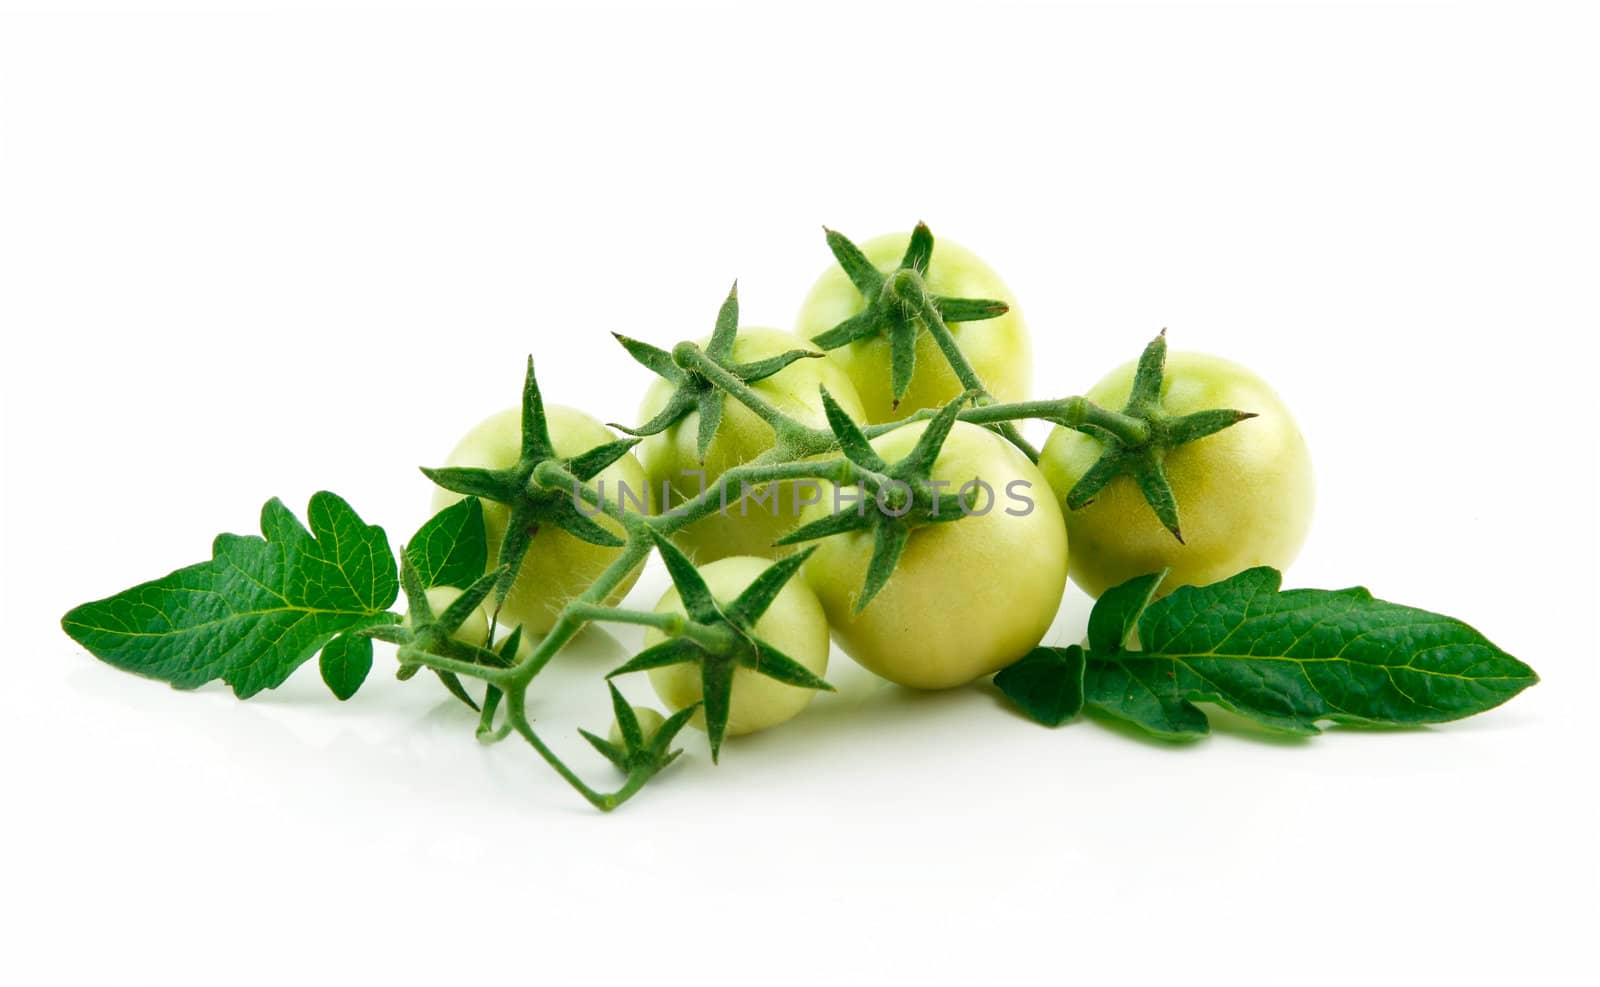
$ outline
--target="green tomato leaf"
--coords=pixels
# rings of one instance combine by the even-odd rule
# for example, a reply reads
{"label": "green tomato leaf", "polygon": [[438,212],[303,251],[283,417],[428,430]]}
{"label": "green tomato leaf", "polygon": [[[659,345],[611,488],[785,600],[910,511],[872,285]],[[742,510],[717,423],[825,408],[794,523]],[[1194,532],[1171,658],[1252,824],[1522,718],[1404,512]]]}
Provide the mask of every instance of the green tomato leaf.
{"label": "green tomato leaf", "polygon": [[1137,577],[1104,592],[1096,602],[1088,619],[1087,637],[1088,647],[1098,656],[1108,658],[1119,653],[1131,645],[1136,635],[1137,622],[1151,602],[1156,590],[1164,579],[1168,570]]}
{"label": "green tomato leaf", "polygon": [[1166,670],[1149,661],[1126,662],[1088,657],[1083,680],[1085,702],[1089,707],[1130,723],[1154,735],[1170,740],[1188,740],[1206,735],[1210,731],[1206,715],[1178,691],[1173,680],[1164,679]]}
{"label": "green tomato leaf", "polygon": [[358,634],[342,634],[332,639],[323,649],[319,657],[319,667],[323,680],[335,697],[342,701],[348,700],[357,692],[369,673],[373,663],[372,638]]}
{"label": "green tomato leaf", "polygon": [[994,680],[996,686],[1030,718],[1047,726],[1058,726],[1076,717],[1084,705],[1085,653],[1081,647],[1075,645],[1065,648],[1039,647],[998,673]]}
{"label": "green tomato leaf", "polygon": [[[1109,652],[1092,646],[1085,677],[1087,704],[1165,737],[1191,737],[1206,733],[1205,718],[1192,702],[1212,702],[1269,727],[1297,734],[1317,734],[1319,720],[1396,726],[1437,723],[1467,717],[1500,705],[1537,681],[1535,672],[1462,622],[1430,612],[1374,599],[1366,589],[1280,591],[1281,574],[1262,566],[1209,586],[1181,588],[1144,608],[1137,621],[1140,651]],[[1140,578],[1106,594],[1100,605],[1121,609],[1143,592]],[[1097,637],[1105,644],[1109,616]]]}
{"label": "green tomato leaf", "polygon": [[405,556],[416,571],[424,588],[446,586],[464,589],[484,574],[489,559],[481,501],[474,497],[467,497],[443,509],[426,522],[405,546]]}
{"label": "green tomato leaf", "polygon": [[346,502],[332,493],[319,492],[309,501],[309,532],[278,499],[269,500],[261,512],[262,537],[222,534],[214,542],[212,560],[187,567],[108,598],[76,607],[61,619],[64,631],[97,657],[119,668],[190,689],[221,677],[241,699],[282,684],[292,672],[339,633],[393,621],[387,610],[399,594],[395,561],[382,528],[365,524]]}

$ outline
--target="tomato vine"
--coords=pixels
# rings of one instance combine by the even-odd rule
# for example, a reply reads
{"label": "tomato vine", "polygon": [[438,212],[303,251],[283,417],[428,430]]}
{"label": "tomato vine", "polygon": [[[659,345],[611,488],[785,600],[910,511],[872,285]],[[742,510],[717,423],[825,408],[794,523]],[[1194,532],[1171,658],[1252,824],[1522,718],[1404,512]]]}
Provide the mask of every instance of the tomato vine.
{"label": "tomato vine", "polygon": [[[715,761],[729,722],[733,675],[741,669],[802,689],[829,690],[827,681],[762,638],[756,622],[809,560],[810,548],[776,560],[731,600],[714,599],[696,564],[673,544],[672,536],[726,506],[727,491],[801,480],[858,488],[881,505],[878,511],[835,512],[799,525],[778,542],[780,548],[855,533],[872,536],[870,557],[851,612],[865,612],[894,577],[912,533],[932,526],[968,523],[969,499],[939,495],[932,470],[958,422],[989,430],[1035,463],[1041,454],[1021,436],[1020,423],[1040,419],[1098,442],[1099,457],[1064,497],[1066,509],[1081,508],[1120,477],[1129,477],[1160,524],[1180,543],[1179,505],[1163,467],[1169,452],[1250,420],[1252,409],[1210,408],[1169,416],[1162,406],[1165,331],[1144,349],[1124,407],[1112,410],[1082,396],[1004,402],[991,395],[947,323],[994,319],[1010,311],[1004,300],[939,296],[929,287],[934,237],[919,223],[896,267],[881,271],[844,235],[827,230],[827,245],[862,298],[862,309],[800,348],[741,364],[733,356],[740,325],[737,286],[724,299],[708,342],[659,346],[618,334],[626,353],[671,385],[670,397],[650,419],[575,455],[558,455],[531,356],[524,376],[517,461],[503,469],[455,465],[422,470],[433,483],[467,498],[431,519],[394,562],[384,535],[331,493],[313,498],[307,530],[276,500],[262,511],[262,537],[219,536],[213,559],[71,611],[63,628],[103,661],[186,688],[220,678],[243,697],[274,687],[318,651],[328,687],[342,700],[355,693],[372,665],[372,640],[394,645],[401,679],[426,669],[479,714],[475,734],[486,745],[518,736],[589,804],[608,811],[631,799],[679,755],[671,743],[697,710],[681,708],[648,735],[609,677],[684,663],[698,667],[705,725]],[[1028,716],[1053,725],[1073,718],[1086,703],[1163,736],[1190,737],[1205,732],[1195,700],[1220,702],[1275,727],[1307,733],[1318,719],[1394,723],[1433,722],[1486,710],[1536,680],[1532,671],[1457,622],[1373,600],[1365,591],[1279,593],[1273,571],[1257,569],[1203,590],[1187,589],[1155,603],[1160,573],[1106,591],[1091,620],[1089,647],[1035,648],[1001,673],[996,683]],[[662,637],[606,677],[618,725],[612,741],[583,734],[624,776],[617,788],[593,788],[543,739],[528,716],[529,694],[544,668],[587,624],[604,622],[647,627]],[[916,374],[916,342],[930,336],[963,392],[889,422],[859,423],[823,388],[819,395],[828,428],[798,420],[752,386],[799,362],[873,338],[888,341],[890,390],[897,404]],[[704,458],[732,400],[772,428],[771,448],[719,475],[717,483],[657,514],[630,510],[595,484],[596,477],[642,441],[697,414],[696,446]],[[539,641],[525,641],[521,627],[500,633],[501,610],[538,531],[549,527],[616,553],[584,590],[563,604]],[[651,556],[660,556],[682,601],[682,614],[618,607],[613,600]],[[1241,653],[1230,648],[1251,629],[1250,607],[1270,609],[1275,630]],[[498,504],[508,517],[500,545],[486,545],[481,504]],[[874,442],[914,427],[916,441],[892,459]],[[459,639],[480,610],[490,616],[484,641]],[[447,584],[459,591],[437,609],[429,590]],[[408,608],[404,619],[388,609],[402,595]],[[1199,610],[1214,615],[1213,625],[1195,623]]]}

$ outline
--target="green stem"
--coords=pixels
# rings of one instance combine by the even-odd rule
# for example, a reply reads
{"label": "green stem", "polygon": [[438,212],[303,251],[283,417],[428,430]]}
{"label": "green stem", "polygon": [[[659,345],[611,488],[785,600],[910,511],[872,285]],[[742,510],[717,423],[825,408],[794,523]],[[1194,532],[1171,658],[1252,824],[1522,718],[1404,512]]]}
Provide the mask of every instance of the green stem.
{"label": "green stem", "polygon": [[680,633],[686,620],[682,615],[635,610],[623,608],[588,604],[577,604],[572,609],[573,615],[580,619],[593,622],[602,621],[652,627],[669,634]]}
{"label": "green stem", "polygon": [[403,645],[396,654],[402,666],[422,666],[436,671],[451,672],[484,681],[493,686],[504,686],[511,670],[483,665],[468,661],[455,659]]}
{"label": "green stem", "polygon": [[577,498],[596,510],[626,524],[628,515],[620,505],[620,495],[612,499],[603,498],[598,490],[579,479],[565,467],[553,460],[545,460],[536,466],[530,478],[530,483],[543,490],[557,491],[564,490],[572,491]]}
{"label": "green stem", "polygon": [[478,740],[485,744],[496,743],[506,738],[512,729],[508,723],[496,729],[494,723],[497,710],[504,693],[498,688],[490,684],[486,692],[485,698],[480,710],[480,719],[476,734]]}
{"label": "green stem", "polygon": [[[986,398],[989,392],[965,355],[946,324],[922,278],[912,271],[899,271],[894,282],[896,294],[918,314],[960,382],[965,389],[978,391]],[[1001,419],[996,423],[995,430],[1019,448],[1032,460],[1037,462],[1039,453],[1010,421]],[[911,275],[911,278],[899,278],[901,274]]]}
{"label": "green stem", "polygon": [[[1081,425],[1095,426],[1111,433],[1129,447],[1141,445],[1150,438],[1149,424],[1138,418],[1104,408],[1082,397],[1074,397],[993,404],[965,409],[959,413],[959,420],[975,424],[986,425],[1029,419],[1039,419],[1076,429]],[[902,419],[864,427],[862,431],[869,438],[875,438],[919,421],[928,420],[936,414],[936,409],[922,409]]]}
{"label": "green stem", "polygon": [[623,787],[613,793],[598,792],[589,786],[548,747],[531,727],[525,712],[525,690],[516,690],[509,693],[506,713],[508,722],[565,781],[597,809],[608,812],[625,802],[647,783],[654,772],[638,771],[632,772]]}
{"label": "green stem", "polygon": [[833,436],[827,431],[813,428],[779,410],[745,382],[711,359],[697,346],[689,342],[682,342],[673,349],[673,358],[680,366],[699,375],[744,405],[773,428],[778,447],[795,451],[789,458],[826,451],[834,446]]}
{"label": "green stem", "polygon": [[1077,429],[1081,425],[1087,425],[1111,433],[1126,447],[1138,447],[1149,441],[1151,434],[1151,426],[1147,420],[1101,407],[1083,397],[1073,397],[1060,402],[1063,410],[1056,420],[1067,427]]}
{"label": "green stem", "polygon": [[619,554],[585,592],[564,607],[555,623],[534,649],[527,659],[510,669],[504,689],[515,698],[517,692],[525,689],[561,648],[575,636],[587,622],[575,612],[583,605],[599,605],[653,549],[652,542],[639,526],[644,522],[636,515],[625,515],[623,521],[629,528],[629,538]]}
{"label": "green stem", "polygon": [[716,653],[726,652],[736,641],[736,634],[727,627],[702,624],[677,613],[660,613],[622,608],[583,604],[573,608],[574,615],[582,620],[621,623],[655,628],[669,637],[683,637],[695,641]]}
{"label": "green stem", "polygon": [[834,459],[779,463],[748,464],[730,469],[712,482],[697,496],[663,513],[645,518],[644,522],[663,534],[670,534],[723,507],[725,489],[729,509],[738,502],[746,485],[755,488],[781,480],[813,479],[848,484],[855,481],[855,468],[847,459]]}

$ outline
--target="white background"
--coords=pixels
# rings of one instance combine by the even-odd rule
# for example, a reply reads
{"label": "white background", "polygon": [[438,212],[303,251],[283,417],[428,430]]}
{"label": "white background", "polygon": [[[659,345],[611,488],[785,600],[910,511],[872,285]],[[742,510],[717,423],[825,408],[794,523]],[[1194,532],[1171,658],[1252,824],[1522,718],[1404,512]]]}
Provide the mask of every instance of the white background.
{"label": "white background", "polygon": [[[805,5],[661,10],[262,4],[225,11],[195,2],[165,13],[23,12],[0,20],[0,325],[5,330],[5,776],[0,967],[12,983],[424,982],[490,976],[534,980],[1057,980],[1085,983],[1554,982],[1596,973],[1594,337],[1597,331],[1594,22],[1525,5],[1049,8]],[[821,223],[862,238],[923,219],[1003,270],[1033,327],[1039,394],[1077,393],[1167,325],[1173,344],[1238,358],[1271,379],[1300,417],[1320,473],[1318,521],[1290,585],[1368,585],[1377,595],[1461,616],[1540,671],[1543,683],[1487,716],[1437,729],[1275,741],[1233,728],[1179,750],[1082,722],[1049,732],[1006,712],[987,687],[920,696],[881,684],[836,654],[839,693],[784,729],[730,745],[714,770],[696,733],[683,763],[612,817],[595,815],[522,746],[479,747],[468,714],[423,679],[398,684],[383,665],[355,701],[335,704],[309,665],[281,690],[241,705],[219,686],[185,694],[102,667],[58,631],[64,610],[204,557],[216,531],[252,531],[261,501],[333,488],[399,540],[425,517],[430,488],[413,467],[439,461],[466,426],[516,399],[524,354],[537,353],[548,398],[628,420],[647,381],[606,330],[667,342],[706,333],[729,280],[739,277],[746,324],[786,326],[827,256]],[[591,637],[553,668],[539,723],[598,783],[609,776],[572,730],[606,724],[598,676],[637,641]],[[1080,636],[1088,601],[1072,589],[1051,639]],[[652,568],[632,600],[652,604],[665,578]]]}

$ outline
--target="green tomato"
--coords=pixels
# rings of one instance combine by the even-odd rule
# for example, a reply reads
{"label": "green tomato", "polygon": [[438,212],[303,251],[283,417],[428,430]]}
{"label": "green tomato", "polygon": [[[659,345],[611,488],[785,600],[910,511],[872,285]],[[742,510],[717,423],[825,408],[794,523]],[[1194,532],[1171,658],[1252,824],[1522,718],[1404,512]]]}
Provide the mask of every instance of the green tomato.
{"label": "green tomato", "polygon": [[[863,666],[894,682],[915,688],[936,689],[962,685],[1007,666],[1039,644],[1058,611],[1067,576],[1068,539],[1059,508],[1042,474],[1018,449],[986,428],[957,422],[930,472],[942,497],[954,499],[966,484],[981,482],[967,517],[913,529],[894,574],[860,614],[854,613],[874,546],[871,531],[848,532],[821,540],[805,568],[806,579],[820,599],[840,647]],[[917,422],[871,441],[874,448],[891,463],[907,455],[927,425]],[[807,521],[824,516],[834,505],[822,504],[808,510]]]}
{"label": "green tomato", "polygon": [[[1307,444],[1289,411],[1268,384],[1244,367],[1211,355],[1179,352],[1168,355],[1159,410],[1172,417],[1214,408],[1230,408],[1258,415],[1211,435],[1168,451],[1164,467],[1178,506],[1184,542],[1180,543],[1158,520],[1130,476],[1118,476],[1087,505],[1065,515],[1073,549],[1071,577],[1093,597],[1133,577],[1171,568],[1163,593],[1183,585],[1207,585],[1259,564],[1284,569],[1295,559],[1308,531],[1316,495]],[[1081,433],[1058,426],[1042,451],[1040,466],[1064,506],[1067,493],[1101,455],[1101,443]],[[1123,408],[1131,390],[1136,361],[1113,370],[1084,396],[1111,410]]]}
{"label": "green tomato", "polygon": [[[952,335],[988,391],[1001,402],[1026,400],[1030,390],[1032,374],[1029,334],[1014,297],[999,276],[972,252],[943,237],[935,242],[925,285],[938,296],[1001,300],[1011,307],[1006,315],[978,322],[948,324]],[[854,384],[864,406],[869,424],[897,420],[916,410],[941,406],[965,390],[931,335],[924,330],[917,333],[914,372],[907,393],[896,407],[891,386],[891,353],[888,339],[880,334],[830,351],[828,358],[840,367]],[[796,332],[809,340],[865,309],[865,300],[840,266],[834,265],[819,278],[801,307]],[[909,233],[882,235],[860,245],[864,255],[886,274],[898,266],[909,240]]]}
{"label": "green tomato", "polygon": [[[662,714],[650,707],[632,706],[632,710],[641,732],[643,743],[647,745],[666,720]],[[608,736],[609,742],[620,748],[624,745],[620,724],[613,720]]]}
{"label": "green tomato", "polygon": [[[830,646],[827,620],[821,604],[803,581],[791,578],[755,625],[756,636],[819,676],[826,674]],[[811,702],[815,691],[785,684],[741,666],[734,671],[727,736],[748,734],[785,722],[801,712]],[[770,559],[751,557],[727,557],[699,568],[712,596],[721,604],[731,603],[751,582],[771,565]],[[699,665],[679,664],[650,670],[648,676],[659,697],[673,710],[680,710],[702,699]],[[686,614],[675,587],[662,596],[655,612]],[[667,640],[661,631],[649,627],[644,635],[646,648]],[[697,711],[690,723],[705,730],[703,711]]]}
{"label": "green tomato", "polygon": [[[668,429],[649,437],[638,447],[649,487],[652,509],[658,514],[714,487],[722,474],[772,449],[775,439],[771,426],[733,397],[725,397],[722,420],[702,463],[698,455],[699,412],[693,411]],[[779,557],[794,550],[772,544],[797,526],[797,502],[815,494],[805,483],[790,481],[758,488],[747,499],[732,485],[727,490],[726,506],[675,533],[672,540],[699,564],[732,556]],[[850,381],[839,368],[826,360],[801,359],[776,374],[752,384],[752,389],[777,409],[804,424],[825,430],[828,426],[819,395],[824,386],[847,413],[859,419],[863,409]],[[740,328],[735,339],[732,358],[737,363],[753,362],[798,349],[812,349],[810,342],[787,332],[761,328]],[[672,396],[672,385],[659,378],[646,393],[640,412],[641,422],[654,417]]]}
{"label": "green tomato", "polygon": [[[502,623],[523,625],[525,634],[542,635],[548,631],[565,605],[586,590],[616,558],[622,549],[594,545],[548,525],[534,536],[500,612]],[[469,431],[447,457],[445,465],[497,469],[515,467],[521,452],[521,411],[514,408],[494,414]],[[582,411],[559,405],[547,405],[545,411],[554,452],[561,457],[574,456],[617,438],[613,432]],[[644,471],[632,454],[625,454],[595,477],[591,484],[603,483],[606,500],[633,509],[643,500]],[[482,508],[490,551],[489,570],[498,567],[497,549],[504,537],[510,510],[503,504],[485,501]],[[435,491],[432,507],[436,512],[462,499],[462,495],[440,488]],[[608,603],[618,602],[637,579],[637,568],[608,597]],[[624,533],[621,523],[601,514],[592,519],[621,538]],[[629,500],[621,491],[632,491],[639,500]]]}

